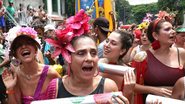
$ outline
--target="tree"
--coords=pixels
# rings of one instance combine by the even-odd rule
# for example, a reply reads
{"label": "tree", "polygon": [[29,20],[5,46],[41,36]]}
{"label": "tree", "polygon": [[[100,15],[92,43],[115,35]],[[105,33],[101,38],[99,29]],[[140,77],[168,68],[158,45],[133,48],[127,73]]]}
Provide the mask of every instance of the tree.
{"label": "tree", "polygon": [[75,13],[75,0],[65,0],[66,7],[65,5],[65,7],[66,13],[68,17],[74,15]]}
{"label": "tree", "polygon": [[131,6],[130,6],[128,1],[124,0],[116,0],[115,3],[117,15],[116,16],[118,21],[124,21],[124,24],[128,23],[128,20],[131,14]]}
{"label": "tree", "polygon": [[177,14],[176,13],[175,24],[177,25],[181,25],[182,24],[184,19],[183,20],[183,16],[185,9],[185,0],[158,0],[158,8],[159,6],[160,10],[164,10],[168,12],[176,12]]}
{"label": "tree", "polygon": [[157,14],[158,12],[158,8],[157,3],[153,3],[151,4],[144,4],[140,5],[132,6],[132,14],[131,19],[137,24],[141,23],[143,19],[146,15],[146,13]]}

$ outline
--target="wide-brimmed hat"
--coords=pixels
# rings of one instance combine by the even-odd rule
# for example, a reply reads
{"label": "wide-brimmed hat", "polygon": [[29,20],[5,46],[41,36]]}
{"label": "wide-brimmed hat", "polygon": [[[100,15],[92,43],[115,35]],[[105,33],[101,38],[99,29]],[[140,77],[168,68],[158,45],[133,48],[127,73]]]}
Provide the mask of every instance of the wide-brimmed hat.
{"label": "wide-brimmed hat", "polygon": [[[40,48],[40,43],[41,43],[38,37],[37,33],[33,28],[27,27],[15,27],[11,29],[10,28],[10,32],[9,30],[7,37],[6,35],[6,39],[10,45],[10,55],[11,55],[15,56],[15,52],[17,48],[18,48],[22,45],[28,44],[33,46],[37,49]],[[14,33],[12,32],[13,30],[14,32]]]}
{"label": "wide-brimmed hat", "polygon": [[109,32],[111,32],[111,30],[109,30],[109,22],[106,18],[102,17],[98,17],[100,18],[96,18],[93,24],[94,26],[98,26],[100,28],[104,31]]}
{"label": "wide-brimmed hat", "polygon": [[34,46],[36,49],[36,51],[39,47],[40,49],[40,44],[34,39],[31,37],[27,35],[19,35],[21,36],[17,36],[13,41],[10,48],[10,55],[16,56],[16,52],[17,48],[18,48],[22,45],[24,45],[28,44]]}

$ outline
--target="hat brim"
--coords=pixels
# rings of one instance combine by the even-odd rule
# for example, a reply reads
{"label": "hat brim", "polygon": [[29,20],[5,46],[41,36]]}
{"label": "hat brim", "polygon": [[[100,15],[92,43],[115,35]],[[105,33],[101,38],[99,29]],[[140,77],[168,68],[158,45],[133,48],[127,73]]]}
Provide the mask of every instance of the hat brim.
{"label": "hat brim", "polygon": [[16,51],[18,47],[21,47],[17,44],[20,43],[24,44],[25,43],[26,45],[26,42],[31,42],[31,45],[36,47],[38,50],[40,48],[40,44],[34,39],[29,36],[25,35],[19,35],[21,36],[17,36],[13,41],[11,44],[10,50],[12,51],[10,52],[14,57],[15,55],[15,51]]}
{"label": "hat brim", "polygon": [[109,32],[113,32],[107,28],[103,27],[99,27],[104,31]]}
{"label": "hat brim", "polygon": [[185,32],[185,27],[178,27],[176,30],[176,32]]}

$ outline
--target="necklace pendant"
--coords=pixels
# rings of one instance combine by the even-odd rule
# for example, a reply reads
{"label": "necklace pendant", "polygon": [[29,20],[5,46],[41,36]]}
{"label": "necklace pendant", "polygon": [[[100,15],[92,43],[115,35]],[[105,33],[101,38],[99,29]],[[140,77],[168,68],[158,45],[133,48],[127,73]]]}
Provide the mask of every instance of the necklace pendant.
{"label": "necklace pendant", "polygon": [[31,80],[31,75],[26,75],[26,79],[29,80]]}

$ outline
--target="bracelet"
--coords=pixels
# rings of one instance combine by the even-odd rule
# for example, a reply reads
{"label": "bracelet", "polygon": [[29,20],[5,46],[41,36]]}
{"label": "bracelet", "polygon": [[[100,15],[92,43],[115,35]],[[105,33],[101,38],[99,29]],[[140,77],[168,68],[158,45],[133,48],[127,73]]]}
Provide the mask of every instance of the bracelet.
{"label": "bracelet", "polygon": [[98,64],[100,71],[100,72],[104,72],[105,70],[105,69],[102,63],[98,63]]}
{"label": "bracelet", "polygon": [[13,90],[6,90],[6,94],[14,94],[16,92]]}

